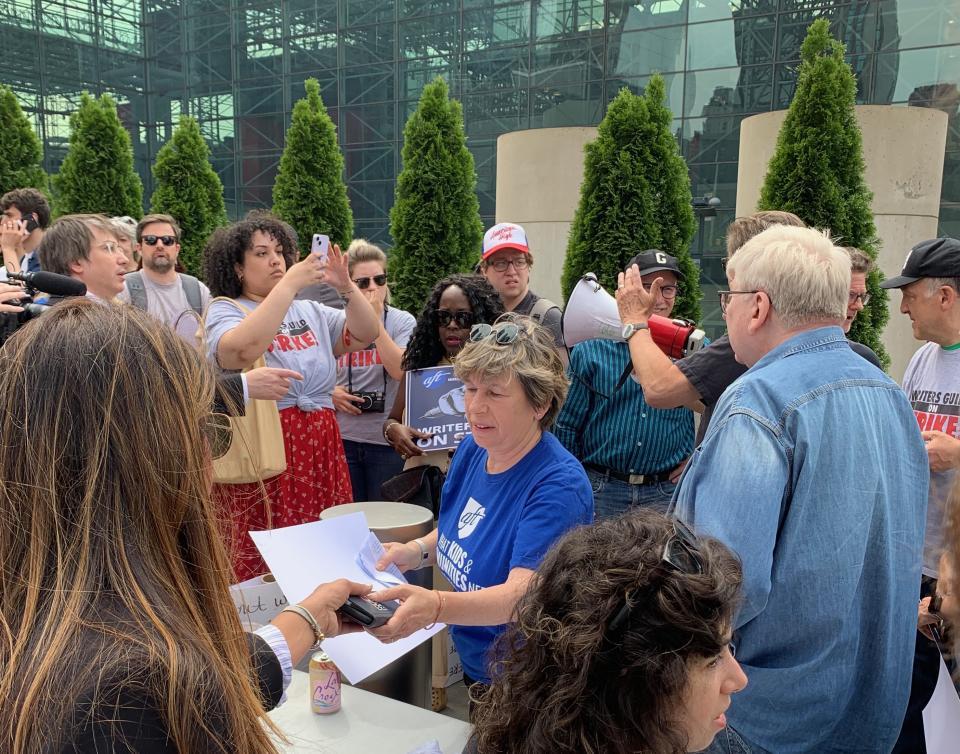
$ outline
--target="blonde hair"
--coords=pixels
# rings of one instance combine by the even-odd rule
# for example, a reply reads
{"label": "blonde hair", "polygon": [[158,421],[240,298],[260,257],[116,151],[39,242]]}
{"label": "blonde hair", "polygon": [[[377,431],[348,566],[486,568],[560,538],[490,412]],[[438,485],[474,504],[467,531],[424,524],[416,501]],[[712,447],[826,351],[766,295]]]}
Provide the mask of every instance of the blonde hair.
{"label": "blonde hair", "polygon": [[843,320],[847,309],[850,281],[850,257],[834,244],[826,233],[811,229],[776,225],[754,237],[730,259],[727,265],[728,276],[736,279],[739,290],[760,290],[767,293],[781,323],[789,330],[826,320]]}
{"label": "blonde hair", "polygon": [[548,430],[555,420],[565,399],[569,385],[564,366],[557,352],[552,334],[529,317],[508,312],[497,319],[493,327],[509,322],[517,325],[521,331],[516,340],[506,345],[497,344],[494,338],[488,337],[476,342],[468,341],[455,360],[455,374],[459,379],[476,378],[487,380],[503,377],[515,377],[519,380],[526,398],[534,409],[547,409],[539,423],[542,430]]}
{"label": "blonde hair", "polygon": [[751,215],[735,218],[728,227],[726,236],[728,257],[732,257],[736,251],[757,235],[775,225],[781,225],[804,228],[808,226],[796,215],[787,211],[767,210],[755,213]]}
{"label": "blonde hair", "polygon": [[[215,378],[199,354],[173,331],[134,307],[102,305],[80,299],[56,306],[10,338],[0,352],[0,431],[9,441],[0,444],[0,628],[0,751],[11,754],[60,751],[93,715],[102,720],[127,696],[151,706],[166,730],[171,751],[274,753],[265,717],[248,645],[229,594],[230,567],[210,497],[209,448],[203,432],[211,407]],[[29,438],[29,453],[15,439]]]}
{"label": "blonde hair", "polygon": [[350,244],[347,250],[348,262],[348,270],[352,276],[354,268],[357,264],[369,262],[376,262],[380,264],[385,272],[387,267],[387,256],[380,247],[364,239],[354,239]]}

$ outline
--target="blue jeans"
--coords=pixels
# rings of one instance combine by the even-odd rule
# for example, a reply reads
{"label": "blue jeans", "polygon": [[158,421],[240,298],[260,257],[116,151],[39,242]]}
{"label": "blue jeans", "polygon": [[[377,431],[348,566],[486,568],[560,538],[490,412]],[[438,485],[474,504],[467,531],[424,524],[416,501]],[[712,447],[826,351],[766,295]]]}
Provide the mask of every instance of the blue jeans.
{"label": "blue jeans", "polygon": [[377,501],[382,499],[380,488],[383,482],[400,473],[403,469],[403,459],[389,446],[343,440],[344,448],[353,490],[353,498],[354,502]]}
{"label": "blue jeans", "polygon": [[672,498],[676,485],[668,481],[641,485],[632,485],[590,469],[586,469],[594,494],[596,520],[613,517],[637,506],[647,507],[665,513]]}
{"label": "blue jeans", "polygon": [[769,754],[766,750],[759,747],[744,740],[742,736],[728,725],[726,728],[718,733],[713,740],[710,746],[700,752],[700,754]]}

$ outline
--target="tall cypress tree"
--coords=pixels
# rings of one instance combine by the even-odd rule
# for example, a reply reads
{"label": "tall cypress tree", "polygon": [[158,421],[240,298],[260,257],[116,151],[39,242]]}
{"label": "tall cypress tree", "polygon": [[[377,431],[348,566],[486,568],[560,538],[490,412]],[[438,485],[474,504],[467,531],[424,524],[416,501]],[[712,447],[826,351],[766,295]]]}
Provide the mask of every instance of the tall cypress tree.
{"label": "tall cypress tree", "polygon": [[290,127],[286,135],[286,143],[273,189],[273,212],[294,227],[299,237],[301,249],[308,250],[313,233],[323,233],[345,250],[353,237],[353,218],[343,178],[344,161],[338,145],[336,129],[323,104],[318,81],[312,78],[305,81],[306,96],[294,105]]}
{"label": "tall cypress tree", "polygon": [[617,277],[631,257],[643,250],[657,248],[678,258],[684,277],[679,283],[678,298],[672,314],[696,320],[700,317],[699,271],[689,255],[689,245],[695,230],[689,177],[670,127],[673,116],[666,105],[663,79],[657,74],[651,80],[644,95],[637,96],[624,87],[611,103],[598,129],[598,137],[587,146],[580,201],[571,227],[562,279],[564,297],[568,296],[585,272],[595,272],[601,284],[611,293],[615,288]]}
{"label": "tall cypress tree", "polygon": [[0,195],[14,189],[30,187],[46,191],[48,182],[46,174],[42,168],[42,150],[41,143],[30,122],[24,114],[12,90],[0,84]]}
{"label": "tall cypress tree", "polygon": [[222,183],[209,162],[209,149],[203,138],[197,120],[187,116],[181,116],[180,121],[171,138],[159,151],[153,169],[156,185],[151,201],[151,212],[169,214],[177,220],[182,232],[180,262],[188,273],[196,276],[200,273],[201,253],[208,236],[217,228],[227,223]]}
{"label": "tall cypress tree", "polygon": [[80,108],[70,117],[71,131],[68,150],[59,173],[53,180],[56,207],[58,214],[79,213],[101,213],[113,216],[127,215],[138,219],[143,213],[143,187],[139,176],[134,169],[131,139],[118,118],[115,101],[106,93],[96,100],[85,92],[81,98]]}
{"label": "tall cypress tree", "polygon": [[[845,46],[830,36],[828,20],[820,19],[812,23],[802,47],[796,91],[779,134],[775,153],[770,162],[758,208],[790,211],[812,226],[828,229],[841,245],[857,247],[876,260],[878,242],[871,209],[872,194],[865,182],[861,132],[855,116],[856,82],[854,73],[844,58]],[[849,334],[851,338],[873,349],[886,367],[890,361],[879,337],[888,318],[886,291],[878,286],[883,277],[877,268],[868,277],[869,304],[858,314]]]}
{"label": "tall cypress tree", "polygon": [[388,259],[394,305],[415,313],[419,312],[436,281],[449,273],[471,271],[478,261],[483,232],[476,192],[476,176],[473,158],[467,147],[460,103],[449,99],[447,83],[439,77],[423,88],[418,106],[404,127],[403,166],[398,178],[394,205],[391,210],[391,234],[395,244]]}

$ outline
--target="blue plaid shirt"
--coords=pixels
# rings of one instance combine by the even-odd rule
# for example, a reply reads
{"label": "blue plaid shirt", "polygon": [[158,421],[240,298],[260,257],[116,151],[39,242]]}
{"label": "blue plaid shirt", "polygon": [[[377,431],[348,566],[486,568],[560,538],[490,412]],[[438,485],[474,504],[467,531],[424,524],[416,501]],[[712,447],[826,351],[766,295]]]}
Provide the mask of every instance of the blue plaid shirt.
{"label": "blue plaid shirt", "polygon": [[571,384],[567,399],[558,418],[554,432],[562,444],[583,463],[599,466],[627,474],[652,474],[671,470],[692,453],[694,445],[694,414],[688,409],[654,409],[645,403],[641,386],[632,377],[627,378],[618,391],[614,391],[630,360],[629,346],[624,342],[602,339],[583,341],[573,349],[568,372]]}

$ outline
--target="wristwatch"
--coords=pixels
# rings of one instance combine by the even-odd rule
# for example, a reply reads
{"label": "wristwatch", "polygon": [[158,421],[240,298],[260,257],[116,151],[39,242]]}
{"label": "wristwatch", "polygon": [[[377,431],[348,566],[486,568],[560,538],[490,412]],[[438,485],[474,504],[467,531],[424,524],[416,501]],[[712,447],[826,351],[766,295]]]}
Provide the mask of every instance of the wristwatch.
{"label": "wristwatch", "polygon": [[649,323],[643,322],[641,323],[637,323],[627,324],[622,328],[621,335],[624,341],[628,341],[637,332],[644,329],[649,329]]}

